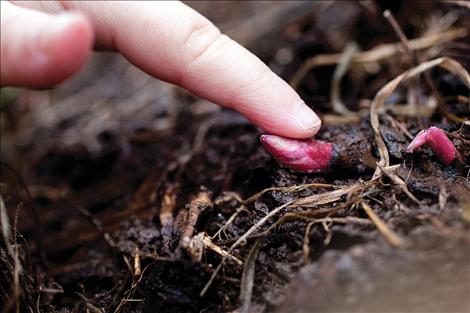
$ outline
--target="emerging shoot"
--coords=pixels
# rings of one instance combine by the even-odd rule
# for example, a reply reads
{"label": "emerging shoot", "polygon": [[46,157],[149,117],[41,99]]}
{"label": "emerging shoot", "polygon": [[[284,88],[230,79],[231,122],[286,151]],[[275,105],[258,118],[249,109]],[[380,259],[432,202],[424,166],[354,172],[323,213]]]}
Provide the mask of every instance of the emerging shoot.
{"label": "emerging shoot", "polygon": [[333,144],[331,143],[321,141],[317,141],[313,139],[304,139],[302,140],[286,138],[274,135],[261,135],[260,140],[267,151],[282,165],[288,168],[301,172],[311,173],[314,172],[323,172],[330,168],[330,167],[336,160]]}
{"label": "emerging shoot", "polygon": [[428,145],[436,156],[442,163],[446,165],[450,165],[455,158],[459,158],[459,154],[458,152],[443,130],[436,127],[430,127],[429,129],[420,131],[404,151],[411,153],[420,147],[424,145]]}

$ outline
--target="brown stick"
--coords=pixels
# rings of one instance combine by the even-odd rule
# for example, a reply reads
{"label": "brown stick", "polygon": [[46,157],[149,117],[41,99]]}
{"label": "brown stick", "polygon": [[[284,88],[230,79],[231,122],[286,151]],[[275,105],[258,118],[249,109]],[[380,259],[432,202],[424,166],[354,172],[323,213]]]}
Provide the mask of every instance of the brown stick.
{"label": "brown stick", "polygon": [[395,247],[399,247],[402,246],[402,239],[392,231],[372,209],[366,202],[361,202],[361,204],[364,210],[371,220],[376,226],[377,228],[384,236],[391,245]]}

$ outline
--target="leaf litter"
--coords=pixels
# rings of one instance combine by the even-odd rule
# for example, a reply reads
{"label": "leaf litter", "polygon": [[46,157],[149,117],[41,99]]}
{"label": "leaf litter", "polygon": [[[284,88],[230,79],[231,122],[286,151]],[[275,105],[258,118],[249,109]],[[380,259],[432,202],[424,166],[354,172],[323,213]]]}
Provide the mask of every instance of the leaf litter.
{"label": "leaf litter", "polygon": [[[331,34],[321,33],[323,20],[312,13],[288,23],[278,33],[262,35],[274,46],[252,48],[287,80],[322,114],[335,123],[327,123],[318,135],[319,140],[338,141],[348,151],[344,166],[335,168],[331,173],[297,173],[281,167],[263,150],[258,141],[259,131],[232,113],[215,109],[180,91],[170,106],[167,101],[169,92],[162,92],[161,106],[148,106],[139,94],[155,92],[152,82],[142,81],[141,90],[129,96],[127,102],[136,102],[132,120],[142,120],[142,124],[128,129],[111,120],[99,124],[93,113],[67,109],[68,105],[77,105],[67,95],[77,87],[70,86],[59,92],[65,105],[48,126],[32,122],[28,130],[17,134],[30,157],[23,172],[36,191],[31,199],[40,212],[45,232],[42,244],[50,265],[43,268],[35,257],[39,244],[31,234],[35,224],[27,215],[19,213],[18,225],[1,245],[9,251],[15,232],[24,233],[29,245],[14,245],[25,270],[19,274],[24,302],[19,304],[15,293],[7,295],[11,305],[36,311],[60,308],[64,310],[129,312],[258,311],[265,312],[312,305],[309,298],[288,297],[293,287],[306,290],[308,284],[300,276],[308,271],[311,283],[327,276],[326,283],[336,287],[335,298],[340,299],[365,276],[371,284],[381,284],[371,276],[379,267],[387,277],[386,258],[393,260],[389,269],[406,268],[422,263],[416,254],[456,266],[461,258],[457,250],[468,248],[469,176],[470,141],[464,130],[470,116],[468,61],[465,57],[469,29],[462,18],[447,24],[448,11],[459,16],[453,9],[432,6],[426,14],[448,25],[442,29],[406,24],[409,5],[393,13],[399,26],[393,31],[412,32],[414,39],[401,38],[397,43],[380,10],[376,12],[365,4],[333,4],[324,8],[324,19],[333,19],[337,11],[350,11],[359,33],[371,33],[371,37],[351,35],[340,49],[329,45]],[[412,154],[402,153],[415,134],[431,125],[444,129],[463,159],[462,164],[442,165],[426,146]],[[9,216],[21,201],[21,191],[1,189]],[[81,113],[87,116],[87,138],[79,141],[75,127],[84,126]],[[95,89],[76,89],[76,99],[86,102]],[[291,62],[278,64],[274,53],[281,50],[292,56]],[[27,122],[44,113],[26,110],[21,121]],[[146,116],[159,116],[160,125],[158,130],[145,121]],[[20,101],[42,102],[41,94],[33,94]],[[433,83],[418,84],[418,77],[427,73]],[[330,300],[315,297],[315,306],[324,308]],[[438,286],[447,289],[446,276],[438,276]],[[33,132],[37,138],[51,138],[50,134],[61,133],[50,141],[30,139]],[[0,261],[13,270],[12,259],[1,256]],[[437,245],[436,251],[447,251],[448,260],[427,247]],[[344,287],[334,285],[342,274],[348,282]],[[136,74],[128,70],[121,75],[131,82]],[[367,17],[379,35],[360,21]],[[2,232],[7,232],[5,215],[2,208]],[[418,116],[423,108],[431,108],[430,114]],[[347,41],[368,49],[349,48]],[[114,110],[128,113],[118,102]],[[13,276],[0,277],[2,282],[11,282]],[[395,271],[404,280],[414,277]],[[363,311],[374,307],[372,302],[361,307]],[[79,143],[71,146],[63,145],[67,140]],[[26,262],[25,251],[34,257]],[[2,183],[15,186],[2,176]],[[377,252],[377,262],[368,252]],[[115,82],[116,90],[127,90]],[[31,268],[42,274],[33,277]],[[424,272],[423,281],[432,275]],[[408,99],[422,99],[413,104]],[[364,263],[370,272],[361,269]],[[320,270],[309,272],[316,265]]]}

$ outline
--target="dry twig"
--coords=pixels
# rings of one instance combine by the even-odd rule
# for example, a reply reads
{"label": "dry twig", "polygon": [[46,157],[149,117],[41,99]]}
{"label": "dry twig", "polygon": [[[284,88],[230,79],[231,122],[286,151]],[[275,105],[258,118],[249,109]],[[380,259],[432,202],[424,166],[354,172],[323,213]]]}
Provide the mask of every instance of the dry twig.
{"label": "dry twig", "polygon": [[295,206],[310,207],[315,207],[319,205],[325,204],[339,200],[343,196],[348,195],[354,193],[359,193],[365,189],[370,185],[367,183],[363,183],[359,182],[352,185],[343,187],[336,190],[330,192],[326,192],[309,196],[303,198],[299,198],[293,201],[287,206],[291,207]]}
{"label": "dry twig", "polygon": [[345,105],[341,99],[341,80],[345,74],[346,74],[352,59],[354,55],[359,49],[358,45],[354,42],[349,42],[346,46],[339,61],[332,78],[330,95],[332,104],[332,108],[335,113],[342,115],[355,115],[355,112],[350,111]]}
{"label": "dry twig", "polygon": [[240,300],[242,304],[240,309],[240,313],[248,313],[250,308],[251,301],[254,282],[255,266],[261,240],[259,238],[255,243],[251,249],[246,260],[242,275],[240,289]]}
{"label": "dry twig", "polygon": [[112,250],[116,250],[116,246],[117,246],[110,234],[104,230],[101,221],[100,221],[96,218],[87,210],[82,206],[78,205],[78,208],[80,212],[90,223],[103,238],[108,245]]}
{"label": "dry twig", "polygon": [[[322,193],[290,201],[279,206],[272,210],[251,227],[231,245],[227,252],[228,255],[223,257],[223,258],[212,274],[209,280],[201,291],[200,296],[205,294],[225,262],[228,256],[233,250],[248,239],[251,234],[265,224],[269,219],[277,214],[287,207],[288,208],[295,206],[314,207],[321,205],[326,204],[339,200],[342,196],[362,191],[376,181],[370,181],[366,183],[357,183],[350,186],[347,186],[337,190]],[[268,232],[263,232],[260,236],[264,236]],[[268,231],[272,229],[272,225]]]}
{"label": "dry twig", "polygon": [[[412,50],[421,50],[438,45],[460,38],[465,37],[468,33],[468,29],[464,28],[458,28],[456,29],[452,29],[440,34],[432,35],[420,38],[409,40],[410,46]],[[391,57],[400,51],[402,47],[401,41],[396,43],[380,45],[368,51],[355,53],[351,61],[352,64],[368,63],[377,62]],[[316,67],[336,64],[341,60],[342,53],[338,53],[334,54],[329,54],[317,55],[306,60],[299,69],[293,76],[290,81],[291,86],[295,89],[297,89],[301,81],[310,70]]]}
{"label": "dry twig", "polygon": [[382,172],[388,176],[409,198],[418,205],[420,205],[420,201],[410,192],[405,181],[392,171],[390,170],[386,170],[382,167],[379,164],[378,166]]}
{"label": "dry twig", "polygon": [[371,220],[376,226],[377,228],[384,236],[391,245],[395,247],[399,247],[402,246],[402,242],[401,238],[396,235],[382,220],[372,209],[366,202],[361,202],[361,204],[364,210]]}
{"label": "dry twig", "polygon": [[337,186],[331,184],[317,183],[312,183],[310,184],[298,185],[294,186],[284,187],[271,187],[264,189],[261,191],[255,194],[244,200],[239,201],[245,205],[253,203],[255,201],[267,192],[272,191],[291,192],[298,191],[306,189],[315,188],[333,188]]}
{"label": "dry twig", "polygon": [[212,240],[216,239],[214,238],[219,238],[220,241],[221,237],[222,232],[223,233],[227,239],[227,236],[225,232],[228,228],[234,221],[238,214],[244,211],[248,212],[248,211],[244,205],[243,205],[236,209],[236,210],[229,218],[225,224],[212,236]]}
{"label": "dry twig", "polygon": [[203,254],[206,249],[209,249],[222,257],[227,257],[234,261],[237,265],[242,266],[243,262],[232,254],[230,254],[219,246],[213,243],[211,237],[204,232],[201,232],[191,238],[188,245],[186,249],[188,253],[194,261],[201,262]]}
{"label": "dry twig", "polygon": [[[18,313],[20,310],[20,298],[22,291],[20,283],[20,277],[23,272],[23,266],[20,260],[19,253],[19,246],[17,242],[16,229],[18,215],[17,215],[12,229],[7,212],[6,207],[3,200],[3,197],[0,193],[0,224],[2,228],[2,237],[6,247],[8,253],[13,261],[13,272],[12,274],[13,278],[12,287],[12,292],[8,301],[4,303],[1,312],[4,313],[10,312],[10,310],[14,304]],[[12,231],[15,235],[11,239]]]}
{"label": "dry twig", "polygon": [[[271,211],[262,218],[254,225],[247,231],[234,243],[232,245],[227,252],[229,254],[237,247],[246,240],[249,235],[255,231],[273,216],[280,212],[283,209],[292,203],[293,201],[288,202],[283,204],[284,205],[279,206]],[[209,280],[201,291],[200,296],[202,297],[206,292],[212,283],[218,273],[225,262],[227,258],[225,255],[219,264],[212,274]]]}
{"label": "dry twig", "polygon": [[180,238],[179,247],[186,249],[188,246],[193,235],[198,218],[201,213],[208,208],[212,207],[212,202],[209,197],[208,191],[202,191],[198,193],[195,199],[190,202],[189,207],[187,214],[187,223],[184,232]]}

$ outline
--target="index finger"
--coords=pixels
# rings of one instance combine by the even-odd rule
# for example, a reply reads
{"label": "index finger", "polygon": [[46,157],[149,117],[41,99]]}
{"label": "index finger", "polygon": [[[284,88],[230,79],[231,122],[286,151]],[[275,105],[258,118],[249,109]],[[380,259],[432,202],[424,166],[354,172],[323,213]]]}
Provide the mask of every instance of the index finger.
{"label": "index finger", "polygon": [[302,138],[314,135],[320,127],[320,120],[289,85],[274,73],[258,58],[243,47],[223,34],[207,19],[189,7],[180,2],[149,2],[65,1],[61,3],[65,8],[84,12],[90,19],[94,27],[98,44],[105,48],[118,50],[131,62],[152,76],[177,84],[199,96],[226,107],[237,110],[266,132],[288,137]]}

